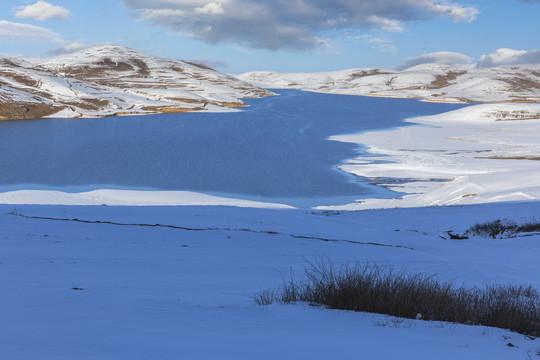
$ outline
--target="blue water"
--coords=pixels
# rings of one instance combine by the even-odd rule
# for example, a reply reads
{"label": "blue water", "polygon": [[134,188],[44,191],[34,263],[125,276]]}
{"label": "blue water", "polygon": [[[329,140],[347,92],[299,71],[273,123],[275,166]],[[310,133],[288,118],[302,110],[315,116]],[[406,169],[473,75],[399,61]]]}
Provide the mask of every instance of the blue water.
{"label": "blue water", "polygon": [[326,140],[332,135],[358,132],[404,126],[403,119],[413,116],[435,114],[459,108],[464,105],[426,103],[415,100],[320,94],[293,90],[277,90],[282,95],[260,99],[246,99],[249,106],[241,112],[217,114],[203,113],[168,114],[89,119],[55,119],[0,122],[0,191],[32,188],[77,191],[101,188],[117,188],[167,190],[187,190],[267,201],[278,201],[298,206],[345,203],[358,198],[376,196],[392,196],[383,189],[370,185],[362,179],[339,171],[335,167],[346,159],[358,156],[358,145]]}

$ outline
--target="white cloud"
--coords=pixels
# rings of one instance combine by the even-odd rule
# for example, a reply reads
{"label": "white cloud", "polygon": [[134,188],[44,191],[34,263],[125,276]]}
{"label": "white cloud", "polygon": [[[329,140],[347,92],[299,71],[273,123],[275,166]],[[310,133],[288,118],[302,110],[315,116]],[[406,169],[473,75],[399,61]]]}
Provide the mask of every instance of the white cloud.
{"label": "white cloud", "polygon": [[89,47],[91,47],[82,40],[76,40],[67,45],[60,47],[56,49],[51,49],[47,50],[47,54],[54,55],[58,55],[71,53],[85,49]]}
{"label": "white cloud", "polygon": [[409,59],[403,63],[395,67],[395,69],[400,70],[406,69],[415,66],[428,63],[435,63],[454,66],[462,66],[471,64],[472,60],[469,56],[460,53],[450,52],[436,52],[432,53],[425,54]]}
{"label": "white cloud", "polygon": [[176,18],[184,16],[185,12],[182,10],[160,9],[141,9],[138,13],[138,20],[142,21],[146,20],[153,21],[161,21],[172,22]]}
{"label": "white cloud", "polygon": [[378,49],[380,52],[384,52],[389,53],[395,55],[397,51],[397,47],[390,43],[384,43],[379,45]]}
{"label": "white cloud", "polygon": [[26,6],[19,7],[17,12],[15,13],[15,17],[18,18],[30,19],[42,21],[54,18],[65,20],[71,15],[70,11],[62,7],[53,5],[45,1],[39,0],[34,4]]}
{"label": "white cloud", "polygon": [[403,30],[408,22],[427,20],[431,18],[444,17],[456,21],[473,21],[478,12],[475,7],[463,6],[456,1],[444,0],[274,0],[122,0],[125,7],[135,13],[139,20],[149,21],[154,25],[169,27],[181,34],[190,36],[209,43],[227,43],[253,48],[263,48],[275,50],[282,48],[291,48],[299,50],[307,50],[328,44],[321,37],[330,33],[339,33],[343,31],[360,31],[373,30],[394,32]]}
{"label": "white cloud", "polygon": [[49,29],[37,26],[26,24],[18,23],[2,20],[0,20],[0,42],[36,42],[59,43],[64,42],[60,35]]}
{"label": "white cloud", "polygon": [[526,50],[516,50],[505,48],[501,48],[487,55],[482,55],[478,61],[477,66],[479,68],[491,67],[507,65],[528,64],[536,64],[540,63],[540,50],[524,51]]}
{"label": "white cloud", "polygon": [[196,14],[213,14],[215,15],[224,13],[224,10],[221,4],[213,2],[209,3],[202,7],[197,8],[193,9]]}
{"label": "white cloud", "polygon": [[475,8],[465,8],[449,4],[445,1],[441,1],[437,2],[433,1],[429,1],[425,0],[427,1],[423,1],[427,10],[428,9],[433,13],[439,16],[449,18],[457,22],[463,21],[470,22],[474,20],[478,14],[478,10]]}
{"label": "white cloud", "polygon": [[363,35],[362,38],[363,38],[365,42],[374,46],[378,51],[388,53],[395,54],[397,51],[397,46],[393,45],[391,40],[385,38],[377,37],[373,35]]}
{"label": "white cloud", "polygon": [[375,28],[386,31],[391,32],[402,32],[403,30],[402,24],[400,21],[394,20],[376,15],[374,15],[367,18],[367,21],[372,24]]}

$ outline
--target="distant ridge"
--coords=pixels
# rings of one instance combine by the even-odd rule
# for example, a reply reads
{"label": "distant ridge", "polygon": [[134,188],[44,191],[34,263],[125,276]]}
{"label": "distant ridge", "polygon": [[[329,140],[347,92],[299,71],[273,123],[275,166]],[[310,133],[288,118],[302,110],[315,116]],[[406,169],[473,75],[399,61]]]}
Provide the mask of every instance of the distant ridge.
{"label": "distant ridge", "polygon": [[458,67],[439,64],[422,64],[400,71],[371,68],[361,68],[330,72],[310,73],[280,73],[264,71],[244,73],[238,76],[239,79],[250,82],[255,85],[268,88],[292,88],[318,92],[360,95],[392,97],[419,98],[431,101],[452,102],[540,102],[540,65],[528,65],[481,68]]}

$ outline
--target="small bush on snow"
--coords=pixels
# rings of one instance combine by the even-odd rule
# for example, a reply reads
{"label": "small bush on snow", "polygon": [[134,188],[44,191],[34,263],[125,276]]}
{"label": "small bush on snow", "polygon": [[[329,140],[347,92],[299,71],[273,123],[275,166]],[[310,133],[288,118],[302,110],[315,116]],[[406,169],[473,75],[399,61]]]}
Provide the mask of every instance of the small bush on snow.
{"label": "small bush on snow", "polygon": [[324,305],[330,308],[378,313],[413,319],[420,317],[424,320],[444,321],[498,327],[533,336],[540,336],[540,296],[536,290],[530,286],[514,285],[492,285],[467,289],[462,287],[457,288],[452,281],[442,281],[433,276],[417,273],[408,273],[403,270],[395,271],[389,267],[382,267],[367,263],[358,263],[337,268],[330,262],[319,261],[315,264],[311,263],[305,270],[306,280],[299,282],[284,282],[282,286],[275,290],[266,290],[254,296],[254,301],[261,305],[268,305],[274,302],[289,303],[298,301]]}
{"label": "small bush on snow", "polygon": [[526,223],[519,225],[515,221],[498,219],[493,221],[482,223],[478,223],[468,229],[465,234],[469,234],[484,237],[499,238],[509,237],[518,233],[540,231],[540,223],[536,221]]}

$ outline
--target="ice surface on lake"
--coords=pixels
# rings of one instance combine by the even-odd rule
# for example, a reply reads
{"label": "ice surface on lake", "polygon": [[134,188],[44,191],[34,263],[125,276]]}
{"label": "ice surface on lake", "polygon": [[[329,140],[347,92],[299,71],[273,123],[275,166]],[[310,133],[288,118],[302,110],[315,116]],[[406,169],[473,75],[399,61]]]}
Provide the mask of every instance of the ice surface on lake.
{"label": "ice surface on lake", "polygon": [[365,181],[337,170],[337,165],[358,155],[358,145],[326,140],[329,136],[402,126],[406,117],[435,114],[459,108],[464,105],[427,103],[414,100],[320,94],[290,90],[280,90],[281,96],[246,101],[250,106],[241,112],[217,114],[196,113],[87,119],[57,119],[4,122],[0,124],[0,169],[0,184],[3,191],[34,188],[79,191],[104,188],[186,190],[253,199],[267,200],[296,205],[314,205],[342,203],[362,197],[385,197],[383,189],[368,185]]}

